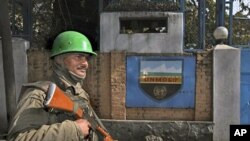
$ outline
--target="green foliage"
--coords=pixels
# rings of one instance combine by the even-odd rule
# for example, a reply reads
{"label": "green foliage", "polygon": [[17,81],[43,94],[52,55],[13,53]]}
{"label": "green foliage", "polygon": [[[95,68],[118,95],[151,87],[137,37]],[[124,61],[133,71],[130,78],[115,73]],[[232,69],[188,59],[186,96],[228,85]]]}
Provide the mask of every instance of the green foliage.
{"label": "green foliage", "polygon": [[[96,31],[99,21],[98,16],[98,1],[86,0],[65,0],[63,8],[62,5],[61,0],[32,0],[32,43],[40,47],[44,47],[49,37],[53,36],[60,31],[68,29],[84,30],[89,28],[89,32]],[[179,5],[178,1],[172,0],[113,0],[103,9],[106,11],[179,11]],[[233,24],[233,44],[249,44],[250,40],[250,3],[245,0],[234,0],[234,2],[238,2],[240,6],[238,12],[234,15]],[[198,46],[199,42],[199,25],[198,0],[186,0],[185,10],[185,48],[201,48]],[[216,27],[216,4],[215,0],[205,0],[206,4],[205,23],[206,32],[205,35],[205,42],[206,46],[214,44],[213,32]],[[22,11],[22,4],[19,2],[15,4],[15,14],[13,13],[14,9],[11,1],[9,5],[12,32],[13,34],[18,35],[22,34],[24,26],[23,23],[24,18]],[[227,11],[225,14],[225,26],[229,29],[229,16]],[[90,33],[94,36],[98,37],[98,33]],[[78,10],[75,5],[80,5],[80,8]],[[228,12],[228,4],[226,8]],[[98,38],[94,40],[98,42]],[[85,5],[89,4],[89,6]]]}
{"label": "green foliage", "polygon": [[234,45],[250,45],[250,2],[246,0],[237,0],[234,2],[239,2],[240,7],[237,12],[238,13],[235,13],[233,20],[233,38],[232,40]]}
{"label": "green foliage", "polygon": [[199,30],[199,26],[198,11],[198,3],[194,1],[187,1],[185,7],[186,11],[185,12],[185,38],[184,36],[185,44],[185,48],[196,48],[198,47],[199,37],[199,33],[198,35]]}
{"label": "green foliage", "polygon": [[[45,37],[48,37],[52,28],[53,10],[53,6],[54,0],[45,0],[47,1],[39,0],[31,0],[32,16],[31,18],[32,22],[32,34],[31,32],[32,38],[32,42],[36,44],[34,45],[42,44],[39,46],[44,46],[45,43],[47,38]],[[12,3],[11,0],[9,4],[10,12],[11,26],[13,35],[18,36],[26,36],[28,35],[24,35],[24,16],[23,9],[24,11],[28,10],[24,8],[25,3],[27,7],[27,3],[23,1]],[[29,0],[25,1],[28,2],[28,1]]]}
{"label": "green foliage", "polygon": [[[240,7],[239,8],[240,10],[234,15],[233,16],[233,44],[236,45],[245,45],[250,44],[250,27],[249,29],[250,21],[250,3],[243,0],[237,0],[234,2],[239,2]],[[187,0],[185,8],[186,8],[185,17],[185,48],[200,48],[198,47],[199,39],[199,24],[203,23],[199,23],[198,12],[198,0]],[[210,46],[215,44],[215,40],[213,36],[213,33],[216,27],[216,2],[213,0],[206,0],[206,4],[205,29],[206,29],[205,38],[206,47]],[[225,25],[229,30],[229,17],[228,12],[226,12],[225,13]],[[228,4],[226,8],[227,10],[229,9]]]}

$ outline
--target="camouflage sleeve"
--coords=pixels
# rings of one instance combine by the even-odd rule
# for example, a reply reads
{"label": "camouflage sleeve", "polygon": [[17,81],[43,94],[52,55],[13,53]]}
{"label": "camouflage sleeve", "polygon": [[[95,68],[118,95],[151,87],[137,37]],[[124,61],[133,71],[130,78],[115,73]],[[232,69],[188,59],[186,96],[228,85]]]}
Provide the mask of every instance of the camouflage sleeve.
{"label": "camouflage sleeve", "polygon": [[35,89],[27,89],[26,92],[25,96],[23,97],[19,103],[17,108],[17,112],[9,129],[8,140],[13,141],[25,141],[29,140],[36,141],[78,141],[83,140],[83,135],[78,127],[75,123],[74,121],[66,120],[61,123],[47,124],[49,117],[46,111],[44,110],[43,103],[45,97],[45,93],[43,91]]}
{"label": "camouflage sleeve", "polygon": [[11,141],[26,141],[30,140],[35,141],[78,141],[83,140],[83,137],[81,133],[73,121],[66,120],[65,122],[49,125],[43,125],[38,129],[31,129],[27,131],[20,133],[16,136],[13,138],[8,139]]}

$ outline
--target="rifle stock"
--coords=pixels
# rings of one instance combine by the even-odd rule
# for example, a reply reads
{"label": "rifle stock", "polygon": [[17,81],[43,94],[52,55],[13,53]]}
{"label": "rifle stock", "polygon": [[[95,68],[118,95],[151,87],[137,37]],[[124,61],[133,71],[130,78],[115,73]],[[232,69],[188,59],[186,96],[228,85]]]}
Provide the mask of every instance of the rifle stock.
{"label": "rifle stock", "polygon": [[[73,112],[74,108],[74,103],[71,99],[66,96],[62,90],[53,83],[50,83],[47,96],[45,100],[45,101],[44,105],[49,108],[52,108],[69,112]],[[83,109],[82,111],[79,107],[75,112],[77,118],[82,118],[83,114]]]}
{"label": "rifle stock", "polygon": [[[65,95],[64,91],[63,91],[53,83],[50,83],[48,90],[48,92],[44,103],[45,107],[50,108],[61,110],[68,112],[71,112],[75,114],[77,118],[84,118],[84,110],[77,105],[79,104],[74,103],[69,97]],[[98,131],[100,134],[104,136],[104,141],[114,141],[109,133],[105,130],[87,114],[86,113],[85,117],[91,124],[91,128]]]}

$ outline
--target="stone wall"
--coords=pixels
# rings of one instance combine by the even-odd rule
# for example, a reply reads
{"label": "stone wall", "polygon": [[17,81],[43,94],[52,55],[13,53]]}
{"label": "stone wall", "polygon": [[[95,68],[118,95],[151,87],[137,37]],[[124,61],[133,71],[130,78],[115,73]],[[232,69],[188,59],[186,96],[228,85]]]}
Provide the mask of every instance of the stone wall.
{"label": "stone wall", "polygon": [[[84,86],[89,93],[93,107],[112,136],[120,141],[134,140],[139,141],[212,141],[213,137],[212,100],[212,50],[207,50],[207,51],[195,53],[197,59],[196,74],[196,92],[195,109],[152,108],[126,108],[125,104],[126,90],[126,58],[127,52],[117,51],[109,53],[98,53],[98,56],[90,61],[88,73]],[[29,81],[43,80],[47,80],[51,71],[51,63],[48,58],[50,53],[46,50],[38,49],[31,49],[28,51],[29,73]]]}
{"label": "stone wall", "polygon": [[102,120],[102,121],[107,129],[113,137],[114,139],[118,139],[120,141],[212,141],[213,135],[213,126],[212,122],[207,122],[185,121],[162,121],[142,120]]}
{"label": "stone wall", "polygon": [[208,49],[208,50],[204,52],[200,52],[196,54],[197,61],[196,70],[196,95],[195,114],[195,119],[193,120],[200,121],[211,121],[213,116],[212,113],[213,113],[212,100],[212,93],[213,87],[212,89],[213,82],[212,59],[212,55],[213,50],[212,49]]}
{"label": "stone wall", "polygon": [[33,82],[43,80],[47,80],[52,72],[50,59],[49,58],[49,54],[48,50],[46,50],[42,48],[30,48],[27,53],[28,57],[28,80],[29,82]]}
{"label": "stone wall", "polygon": [[[126,90],[126,52],[118,51],[113,52],[109,53],[98,53],[99,55],[95,58],[91,60],[85,85],[86,89],[90,94],[92,103],[94,108],[99,116],[104,119],[115,119],[138,120],[174,120],[197,121],[212,121],[212,50],[206,50],[208,51],[201,52],[194,54],[197,59],[196,74],[196,94],[195,109],[152,108],[126,108],[125,104]],[[32,49],[28,51],[29,73],[29,81],[46,80],[51,72],[51,65],[49,59],[47,59],[49,55],[47,50]]]}

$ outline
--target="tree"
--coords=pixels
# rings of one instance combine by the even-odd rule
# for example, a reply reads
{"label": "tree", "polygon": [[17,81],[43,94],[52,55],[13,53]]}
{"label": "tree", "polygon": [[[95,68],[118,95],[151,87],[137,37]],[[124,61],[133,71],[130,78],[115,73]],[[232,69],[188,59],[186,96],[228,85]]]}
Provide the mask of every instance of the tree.
{"label": "tree", "polygon": [[[52,40],[58,33],[64,30],[77,30],[87,35],[94,44],[94,48],[98,50],[99,34],[99,20],[98,1],[88,0],[45,0],[32,0],[32,16],[33,22],[32,29],[33,27],[32,46],[41,47],[43,48],[48,40]],[[104,0],[104,11],[172,11],[179,11],[179,1],[159,0],[120,0],[106,1]],[[185,48],[198,48],[199,38],[199,30],[198,5],[199,0],[186,0],[185,10]],[[215,0],[206,0],[206,23],[204,23],[206,28],[205,39],[206,47],[215,43],[212,34],[216,26],[215,24],[216,4]],[[249,25],[249,20],[240,20],[236,18],[234,20],[233,33],[233,40],[236,45],[240,43],[247,44],[249,41],[249,28],[245,28]],[[15,25],[11,28],[21,32],[23,29],[23,20],[20,7],[17,6],[15,15],[11,14],[11,19],[15,19]],[[241,9],[235,16],[247,17],[249,19],[250,15],[250,4],[246,2],[248,0],[234,0],[240,3]],[[228,27],[228,14],[226,11],[226,27]]]}
{"label": "tree", "polygon": [[232,40],[234,45],[250,45],[250,27],[249,29],[250,21],[250,2],[246,0],[236,0],[233,2],[238,2],[240,6],[239,10],[233,17],[233,38]]}

